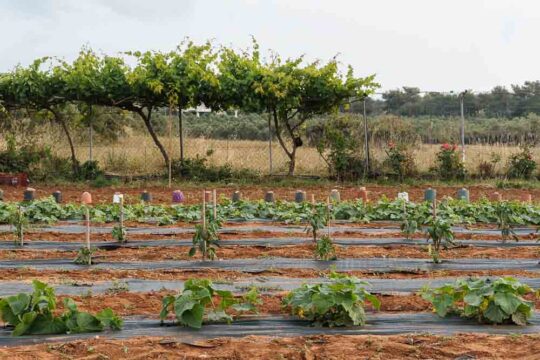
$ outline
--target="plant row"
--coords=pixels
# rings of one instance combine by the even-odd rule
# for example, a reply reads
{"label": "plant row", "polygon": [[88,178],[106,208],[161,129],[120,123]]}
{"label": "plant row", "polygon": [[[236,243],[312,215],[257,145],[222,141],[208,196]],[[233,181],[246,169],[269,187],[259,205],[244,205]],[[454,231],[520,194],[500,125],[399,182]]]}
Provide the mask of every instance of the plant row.
{"label": "plant row", "polygon": [[[438,288],[424,287],[419,294],[431,303],[435,312],[442,317],[453,315],[474,319],[480,323],[493,324],[509,324],[526,325],[534,311],[534,302],[526,299],[539,296],[529,287],[510,277],[494,279],[461,279]],[[21,293],[17,295],[0,299],[0,316],[3,322],[13,328],[12,336],[50,334],[66,334],[103,331],[106,327],[116,331],[122,328],[123,321],[108,308],[95,315],[79,311],[73,300],[69,298],[64,299],[65,313],[56,316],[56,297],[52,288],[38,281],[33,281],[34,292],[30,294]],[[287,294],[282,300],[282,308],[294,316],[307,320],[316,326],[336,327],[341,326],[363,326],[366,321],[365,304],[369,303],[377,311],[381,305],[381,300],[364,288],[370,285],[355,277],[336,273],[331,273],[327,282],[309,285],[305,284]],[[209,279],[191,279],[186,282],[182,291],[175,295],[165,296],[162,301],[162,308],[159,315],[162,323],[173,315],[176,324],[199,329],[207,322],[233,322],[234,316],[244,313],[256,313],[263,302],[256,287],[252,287],[249,291],[240,296],[235,296],[229,291],[217,289]]]}
{"label": "plant row", "polygon": [[[540,206],[516,201],[502,201],[492,202],[485,199],[477,202],[468,202],[447,198],[437,204],[437,213],[440,218],[451,220],[455,224],[498,223],[502,207],[510,222],[517,225],[540,225]],[[415,203],[383,198],[377,201],[365,203],[361,200],[333,203],[330,210],[333,219],[365,223],[373,221],[401,221],[406,213],[414,217],[419,224],[427,224],[433,212],[432,204],[428,202]],[[259,201],[242,201],[234,202],[223,198],[217,206],[217,216],[224,220],[248,220],[265,219],[296,224],[309,222],[314,211],[319,207],[325,207],[326,203],[301,203],[282,201],[271,202]],[[52,197],[27,203],[18,203],[0,202],[0,223],[10,223],[11,219],[20,207],[30,223],[53,223],[64,220],[83,220],[86,208],[78,204],[57,204]],[[156,222],[160,225],[166,225],[178,222],[192,222],[201,220],[201,205],[157,205],[139,203],[123,205],[123,216],[125,221]],[[92,222],[114,222],[120,219],[120,207],[116,204],[103,204],[89,207]]]}

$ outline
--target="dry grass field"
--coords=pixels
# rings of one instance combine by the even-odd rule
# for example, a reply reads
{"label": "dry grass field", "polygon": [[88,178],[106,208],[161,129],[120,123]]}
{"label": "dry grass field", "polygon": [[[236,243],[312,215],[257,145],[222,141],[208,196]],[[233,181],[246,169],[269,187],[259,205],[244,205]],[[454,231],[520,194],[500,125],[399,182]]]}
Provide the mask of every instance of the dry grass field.
{"label": "dry grass field", "polygon": [[[269,165],[268,142],[263,141],[225,140],[194,138],[188,138],[185,142],[185,153],[187,157],[204,156],[210,151],[209,163],[217,165],[228,163],[237,168],[245,168],[259,171],[263,174],[269,173]],[[149,137],[136,135],[123,138],[114,144],[102,145],[98,144],[94,146],[93,151],[94,156],[106,170],[122,174],[129,174],[152,173],[160,170],[163,165],[163,160],[157,148]],[[466,167],[470,173],[477,173],[478,164],[482,161],[489,161],[494,153],[502,157],[496,168],[496,172],[502,172],[506,166],[509,156],[518,151],[520,147],[501,145],[471,145],[466,147]],[[298,148],[297,174],[314,175],[325,175],[327,171],[325,162],[319,155],[315,148],[309,147]],[[415,162],[419,172],[426,172],[434,165],[439,145],[420,144],[414,151]],[[288,159],[278,143],[274,141],[272,149],[274,173],[285,173]],[[55,142],[51,145],[54,152],[63,156],[68,156],[69,152],[67,144],[60,142]],[[172,149],[173,154],[178,158],[179,150],[179,144],[176,138],[170,143],[168,138],[160,139],[167,149]],[[82,161],[87,160],[89,153],[87,144],[77,144],[77,156]],[[385,153],[383,148],[372,148],[372,155],[380,162],[384,160]],[[535,160],[540,162],[540,147],[533,150]]]}

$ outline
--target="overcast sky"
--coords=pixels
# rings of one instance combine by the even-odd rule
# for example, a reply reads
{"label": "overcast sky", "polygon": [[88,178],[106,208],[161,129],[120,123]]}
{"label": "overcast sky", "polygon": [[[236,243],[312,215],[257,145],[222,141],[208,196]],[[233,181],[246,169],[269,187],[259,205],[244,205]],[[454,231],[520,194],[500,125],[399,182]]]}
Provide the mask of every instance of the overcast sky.
{"label": "overcast sky", "polygon": [[540,1],[530,0],[355,0],[65,0],[0,0],[0,72],[9,70],[19,63],[26,65],[35,58],[51,54],[73,60],[82,44],[104,53],[112,54],[128,50],[170,50],[184,38],[189,37],[198,42],[213,38],[215,43],[243,47],[250,45],[250,35],[254,35],[264,49],[271,49],[286,57],[305,54],[307,58],[327,60],[338,54],[342,63],[353,65],[357,76],[375,73],[384,90],[405,86],[417,86],[424,90],[457,91],[466,89],[487,90],[498,84],[507,85],[540,79]]}

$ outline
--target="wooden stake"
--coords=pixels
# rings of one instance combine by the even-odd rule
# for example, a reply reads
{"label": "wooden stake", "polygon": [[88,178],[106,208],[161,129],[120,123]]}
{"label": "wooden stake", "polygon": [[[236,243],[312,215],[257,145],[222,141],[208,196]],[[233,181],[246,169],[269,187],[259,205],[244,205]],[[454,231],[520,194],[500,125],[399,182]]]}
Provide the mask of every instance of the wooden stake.
{"label": "wooden stake", "polygon": [[202,222],[203,228],[205,231],[206,227],[206,191],[203,190],[203,194],[202,211]]}
{"label": "wooden stake", "polygon": [[212,194],[213,198],[213,220],[215,221],[217,218],[217,194],[215,189],[214,189]]}
{"label": "wooden stake", "polygon": [[437,216],[437,203],[436,199],[433,199],[432,207],[433,215],[433,219],[435,220]]}
{"label": "wooden stake", "polygon": [[327,225],[327,234],[330,239],[330,228],[331,224],[330,207],[330,199],[331,198],[327,197],[327,214],[328,218]]}
{"label": "wooden stake", "polygon": [[315,201],[315,196],[313,193],[311,196],[311,201],[314,206],[316,202]]}
{"label": "wooden stake", "polygon": [[20,205],[18,207],[19,216],[19,220],[20,224],[19,223],[20,229],[20,246],[23,246],[24,244],[24,230],[23,221],[22,217],[23,217],[22,213],[22,209]]}
{"label": "wooden stake", "polygon": [[[120,208],[119,221],[120,229],[121,233],[123,233],[124,227],[124,216],[123,195],[120,199],[120,205],[119,203]],[[126,240],[125,237],[122,241],[123,242],[127,241]]]}
{"label": "wooden stake", "polygon": [[169,141],[169,152],[168,171],[169,175],[168,180],[168,187],[171,188],[172,186],[172,158],[173,154],[172,147],[172,120],[171,107],[169,107],[168,116],[168,121]]}
{"label": "wooden stake", "polygon": [[89,208],[90,207],[86,206],[86,245],[89,253],[88,256],[88,265],[91,265],[91,257],[90,252],[91,248],[90,243],[90,215]]}

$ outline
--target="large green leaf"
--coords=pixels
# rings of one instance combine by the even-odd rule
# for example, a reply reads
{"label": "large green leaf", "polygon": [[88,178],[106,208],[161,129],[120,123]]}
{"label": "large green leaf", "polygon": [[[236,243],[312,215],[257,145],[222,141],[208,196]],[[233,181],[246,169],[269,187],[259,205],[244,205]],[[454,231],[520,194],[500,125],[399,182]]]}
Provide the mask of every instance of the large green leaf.
{"label": "large green leaf", "polygon": [[17,325],[20,321],[19,317],[13,313],[13,312],[6,299],[1,299],[0,302],[0,319],[7,324],[13,325]]}
{"label": "large green leaf", "polygon": [[103,325],[101,321],[96,317],[86,312],[78,312],[75,316],[77,326],[75,328],[71,328],[68,330],[72,333],[93,332],[103,331]]}
{"label": "large green leaf", "polygon": [[188,326],[193,328],[200,329],[202,325],[204,313],[204,307],[200,304],[197,303],[192,306],[190,310],[187,310],[182,313],[181,319],[181,323]]}
{"label": "large green leaf", "polygon": [[123,325],[123,320],[114,313],[111,308],[107,308],[96,314],[96,318],[100,320],[104,327],[109,328],[112,330],[121,330]]}
{"label": "large green leaf", "polygon": [[31,301],[31,297],[29,295],[22,293],[19,294],[14,296],[10,296],[5,299],[7,302],[11,310],[14,315],[19,315],[23,313],[28,307]]}
{"label": "large green leaf", "polygon": [[452,296],[448,294],[442,294],[441,296],[435,297],[433,301],[433,305],[437,314],[442,317],[446,316],[453,306],[454,300],[453,296]]}
{"label": "large green leaf", "polygon": [[29,334],[33,334],[37,335],[44,334],[60,334],[65,333],[67,329],[65,323],[61,318],[50,315],[46,315],[38,314],[32,324],[29,330]]}
{"label": "large green leaf", "polygon": [[485,318],[489,320],[494,323],[502,323],[508,316],[501,308],[501,307],[494,303],[495,302],[490,302],[484,313]]}
{"label": "large green leaf", "polygon": [[499,305],[506,314],[513,314],[522,302],[517,296],[512,293],[506,292],[499,292],[494,295],[494,300],[495,304]]}
{"label": "large green leaf", "polygon": [[26,313],[22,316],[20,321],[16,326],[13,332],[12,331],[12,336],[20,336],[29,333],[29,330],[32,326],[38,314],[36,312],[32,311]]}

